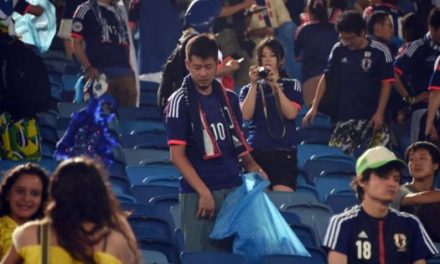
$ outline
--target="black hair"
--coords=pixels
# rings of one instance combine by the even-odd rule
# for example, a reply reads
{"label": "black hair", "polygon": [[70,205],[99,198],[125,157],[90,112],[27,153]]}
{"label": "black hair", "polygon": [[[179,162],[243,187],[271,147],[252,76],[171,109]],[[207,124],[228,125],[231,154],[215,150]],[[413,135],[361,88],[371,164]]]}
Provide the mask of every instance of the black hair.
{"label": "black hair", "polygon": [[200,34],[190,39],[187,44],[185,50],[186,54],[186,58],[191,61],[191,56],[195,56],[204,59],[212,58],[216,61],[217,61],[218,55],[218,47],[214,39],[212,39],[209,35],[205,34]]}
{"label": "black hair", "polygon": [[285,52],[283,47],[279,40],[273,37],[267,37],[260,41],[260,42],[256,48],[256,55],[258,63],[261,67],[262,63],[262,58],[263,50],[266,46],[267,47],[274,53],[277,58],[278,63],[280,68],[282,60],[283,61],[285,56]]}
{"label": "black hair", "polygon": [[361,175],[354,178],[351,184],[352,187],[356,192],[359,202],[362,202],[364,197],[364,190],[362,186],[360,186],[360,182],[368,182],[370,179],[372,173],[374,173],[380,177],[381,178],[385,178],[391,171],[396,170],[398,171],[401,176],[402,165],[403,166],[399,161],[393,161],[386,164],[385,165],[375,169],[366,169]]}
{"label": "black hair", "polygon": [[385,22],[388,18],[389,20],[389,14],[383,11],[375,11],[369,18],[367,24],[367,30],[368,34],[372,35],[376,35],[374,33],[374,28],[376,24],[384,25]]}
{"label": "black hair", "polygon": [[31,163],[27,163],[18,165],[9,170],[5,172],[0,187],[0,216],[10,215],[11,211],[10,205],[8,199],[8,197],[12,187],[22,175],[28,174],[37,176],[40,180],[42,184],[41,204],[35,213],[31,216],[29,220],[33,220],[38,218],[42,218],[44,215],[45,206],[48,199],[48,190],[49,180],[47,174],[39,165]]}
{"label": "black hair", "polygon": [[[409,146],[408,147],[405,152],[405,160],[408,164],[409,160],[409,157],[410,153],[419,150],[423,149],[428,151],[432,159],[432,163],[436,163],[440,166],[440,151],[438,147],[434,144],[430,142],[426,141],[419,141],[414,143]],[[436,176],[438,173],[439,169],[437,169],[434,175]]]}
{"label": "black hair", "polygon": [[428,19],[428,24],[431,28],[436,29],[440,28],[440,9],[438,8],[433,8],[430,13]]}
{"label": "black hair", "polygon": [[343,32],[348,33],[354,33],[359,36],[362,36],[365,32],[366,28],[366,24],[362,17],[362,15],[357,12],[353,11],[345,11],[338,20],[336,24],[336,29],[339,33]]}
{"label": "black hair", "polygon": [[425,32],[423,23],[421,23],[420,19],[413,13],[409,13],[403,17],[402,24],[402,31],[403,39],[407,42],[411,42],[421,38],[424,36]]}
{"label": "black hair", "polygon": [[320,23],[328,23],[329,18],[328,17],[327,8],[327,4],[326,0],[311,0],[309,3],[307,8],[308,8],[309,13],[313,16],[314,20],[320,21],[318,22]]}

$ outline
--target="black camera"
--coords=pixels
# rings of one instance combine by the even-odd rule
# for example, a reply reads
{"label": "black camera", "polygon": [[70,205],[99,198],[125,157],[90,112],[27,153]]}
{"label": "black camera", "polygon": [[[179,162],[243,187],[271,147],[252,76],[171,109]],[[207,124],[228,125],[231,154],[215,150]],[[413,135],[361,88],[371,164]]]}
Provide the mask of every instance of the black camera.
{"label": "black camera", "polygon": [[258,69],[258,77],[261,79],[265,79],[267,78],[269,74],[268,70],[265,69],[264,66],[260,66]]}

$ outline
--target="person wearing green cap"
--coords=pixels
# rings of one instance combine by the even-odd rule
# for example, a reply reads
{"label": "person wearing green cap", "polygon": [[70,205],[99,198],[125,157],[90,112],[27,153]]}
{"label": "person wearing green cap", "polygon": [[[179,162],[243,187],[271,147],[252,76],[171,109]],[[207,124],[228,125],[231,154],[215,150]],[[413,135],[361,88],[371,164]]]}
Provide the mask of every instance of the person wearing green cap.
{"label": "person wearing green cap", "polygon": [[371,263],[404,263],[421,264],[425,263],[427,259],[439,253],[418,218],[410,214],[390,208],[390,204],[395,200],[399,191],[399,183],[401,175],[401,170],[405,167],[405,163],[397,158],[393,152],[382,146],[367,149],[358,159],[356,165],[356,175],[352,184],[357,193],[360,204],[353,207],[340,214],[334,215],[331,219],[322,245],[329,250],[328,259],[329,264]]}

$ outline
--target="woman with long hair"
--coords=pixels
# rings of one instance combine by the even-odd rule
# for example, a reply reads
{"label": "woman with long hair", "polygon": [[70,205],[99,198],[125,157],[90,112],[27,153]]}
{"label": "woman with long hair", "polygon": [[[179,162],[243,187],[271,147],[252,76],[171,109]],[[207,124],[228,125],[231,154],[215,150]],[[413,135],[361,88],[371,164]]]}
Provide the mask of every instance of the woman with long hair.
{"label": "woman with long hair", "polygon": [[[40,249],[47,247],[46,251],[49,256],[49,263],[84,263],[89,264],[93,263],[100,264],[139,263],[139,259],[135,237],[111,190],[108,182],[104,179],[105,175],[101,164],[97,164],[95,160],[82,157],[67,159],[60,164],[52,176],[49,189],[50,199],[45,218],[40,221],[32,221],[18,228],[13,235],[13,246],[1,263],[40,263],[45,252]],[[47,236],[48,240],[42,238]]]}
{"label": "woman with long hair", "polygon": [[12,244],[12,233],[18,226],[23,224],[28,221],[43,217],[46,201],[48,197],[48,178],[44,170],[37,165],[30,163],[15,166],[15,167],[5,172],[0,187],[0,260],[7,252]]}
{"label": "woman with long hair", "polygon": [[259,65],[250,66],[249,73],[250,83],[242,88],[240,94],[240,104],[243,115],[243,119],[249,122],[247,139],[253,149],[252,155],[257,162],[268,175],[273,190],[280,191],[293,191],[296,186],[296,152],[297,138],[295,126],[295,119],[302,103],[301,84],[296,79],[281,78],[281,67],[284,61],[284,50],[280,42],[272,36],[262,40],[256,48],[256,57]]}

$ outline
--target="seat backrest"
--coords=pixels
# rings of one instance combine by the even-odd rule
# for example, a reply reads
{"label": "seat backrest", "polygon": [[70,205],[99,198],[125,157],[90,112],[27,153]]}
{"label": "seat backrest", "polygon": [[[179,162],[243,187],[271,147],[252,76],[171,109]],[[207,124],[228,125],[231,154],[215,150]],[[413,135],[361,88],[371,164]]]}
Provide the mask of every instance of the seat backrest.
{"label": "seat backrest", "polygon": [[290,205],[284,204],[286,205],[282,205],[281,210],[295,213],[301,218],[301,222],[306,224],[312,227],[314,231],[317,236],[317,240],[321,242],[325,234],[330,219],[333,214],[332,210],[327,206],[323,204],[296,204]]}
{"label": "seat backrest", "polygon": [[303,190],[292,192],[271,191],[266,193],[275,206],[279,209],[282,204],[307,203],[316,203],[320,201],[318,199],[312,191],[302,191],[305,189],[301,189]]}
{"label": "seat backrest", "polygon": [[179,263],[178,258],[178,254],[176,246],[172,242],[163,240],[156,239],[152,239],[148,237],[137,237],[138,248],[142,250],[146,250],[160,252],[166,256],[168,263]]}
{"label": "seat backrest", "polygon": [[207,264],[205,263],[214,264],[244,264],[245,260],[243,256],[235,254],[224,252],[211,252],[207,251],[205,252],[185,252],[181,254],[180,258],[181,260],[181,264]]}
{"label": "seat backrest", "polygon": [[345,189],[350,188],[350,185],[355,174],[336,173],[334,174],[324,175],[317,177],[314,178],[314,182],[313,183],[319,195],[320,202],[324,202],[327,195],[334,189]]}
{"label": "seat backrest", "polygon": [[175,187],[166,186],[154,185],[134,185],[132,188],[132,193],[139,203],[143,204],[147,204],[150,199],[157,196],[169,194],[178,194],[179,192],[179,188]]}
{"label": "seat backrest", "polygon": [[297,146],[297,166],[299,170],[305,171],[305,164],[306,160],[310,159],[313,155],[325,156],[338,155],[345,155],[342,150],[341,148],[333,147],[327,146],[329,145],[315,144],[301,144]]}
{"label": "seat backrest", "polygon": [[161,164],[146,164],[144,165],[131,165],[126,167],[126,171],[131,184],[136,185],[143,184],[144,180],[148,178],[170,177],[179,179],[180,175],[179,173],[173,165]]}
{"label": "seat backrest", "polygon": [[141,165],[141,163],[146,162],[161,161],[165,161],[169,160],[170,155],[168,150],[146,149],[138,149],[124,148],[123,150],[125,157],[126,165]]}
{"label": "seat backrest", "polygon": [[355,194],[353,192],[351,193],[331,193],[327,195],[325,202],[325,204],[332,208],[333,212],[336,214],[343,212],[346,208],[352,207],[358,203],[358,200]]}

